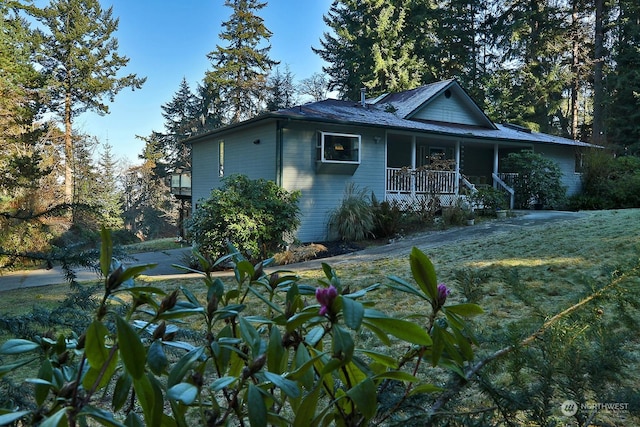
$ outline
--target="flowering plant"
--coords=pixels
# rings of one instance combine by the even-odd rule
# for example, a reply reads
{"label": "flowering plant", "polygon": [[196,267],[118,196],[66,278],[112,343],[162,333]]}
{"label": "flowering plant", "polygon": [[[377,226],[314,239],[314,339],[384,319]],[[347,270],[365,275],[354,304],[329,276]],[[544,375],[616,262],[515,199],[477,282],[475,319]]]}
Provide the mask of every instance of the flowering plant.
{"label": "flowering plant", "polygon": [[[432,309],[425,323],[391,316],[375,309],[375,302],[364,297],[382,286],[377,284],[354,290],[343,286],[334,269],[323,263],[324,278],[315,286],[302,283],[298,277],[286,271],[265,272],[268,261],[253,265],[232,248],[232,254],[213,263],[196,253],[202,268],[204,290],[198,295],[184,286],[168,294],[152,286],[137,286],[132,280],[150,266],[122,267],[111,263],[110,235],[104,232],[100,267],[105,277],[105,293],[91,323],[81,335],[59,336],[57,340],[10,340],[0,347],[0,354],[16,358],[11,364],[0,366],[2,376],[42,359],[29,381],[35,388],[33,409],[7,408],[0,416],[0,424],[19,422],[46,426],[98,424],[112,426],[139,425],[189,426],[195,419],[201,425],[219,426],[233,423],[262,427],[268,424],[302,426],[330,425],[359,426],[387,420],[409,397],[422,393],[440,393],[444,390],[417,375],[424,359],[462,374],[463,364],[473,359],[473,338],[463,318],[483,312],[474,304],[446,305],[450,290],[436,280],[435,269],[426,255],[414,247],[410,255],[410,265],[415,285],[393,276],[388,287],[427,302]],[[214,265],[233,260],[235,286],[229,286],[211,274]],[[392,380],[405,389],[393,407],[383,408],[378,403]],[[358,339],[364,330],[371,332],[386,351],[357,347]],[[193,324],[202,324],[202,330],[190,330],[191,341],[175,340],[181,329]],[[111,386],[111,401],[106,404],[103,397]],[[30,352],[41,357],[23,357]],[[314,296],[318,304],[309,303]]]}

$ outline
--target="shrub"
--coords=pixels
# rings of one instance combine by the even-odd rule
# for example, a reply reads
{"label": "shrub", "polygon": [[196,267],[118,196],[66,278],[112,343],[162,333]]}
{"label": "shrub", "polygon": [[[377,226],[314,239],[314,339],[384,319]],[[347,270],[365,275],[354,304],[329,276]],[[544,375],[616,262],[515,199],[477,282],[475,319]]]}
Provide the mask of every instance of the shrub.
{"label": "shrub", "polygon": [[571,197],[571,206],[575,209],[611,209],[640,207],[640,158],[633,156],[614,157],[602,151],[588,153],[585,157],[584,169],[582,177],[583,188],[581,194]]}
{"label": "shrub", "polygon": [[391,203],[387,201],[379,202],[376,198],[374,194],[372,194],[371,198],[374,220],[374,225],[373,234],[377,237],[389,237],[393,236],[399,232],[401,226],[403,214],[399,207],[395,203]]}
{"label": "shrub", "polygon": [[216,259],[226,254],[226,248],[229,243],[235,245],[249,260],[266,259],[284,246],[284,235],[295,231],[300,222],[298,217],[299,211],[297,204],[300,192],[289,192],[277,186],[274,182],[262,179],[252,180],[242,175],[234,175],[224,179],[221,188],[213,190],[209,199],[203,201],[188,221],[187,229],[190,236],[197,246],[200,252],[211,259]]}
{"label": "shrub", "polygon": [[355,241],[363,240],[374,235],[375,222],[374,213],[369,198],[367,189],[359,190],[355,184],[351,183],[347,185],[341,205],[330,214],[329,221],[329,231],[331,236],[337,236],[340,240]]}
{"label": "shrub", "polygon": [[493,214],[500,209],[508,209],[507,195],[503,191],[490,187],[485,187],[479,189],[471,195],[470,200],[474,207],[479,207],[482,213]]}
{"label": "shrub", "polygon": [[[324,277],[317,286],[305,285],[288,272],[264,273],[265,264],[252,265],[237,252],[232,255],[236,285],[226,288],[222,281],[211,276],[212,265],[201,255],[205,301],[186,288],[167,293],[150,286],[137,287],[132,280],[151,266],[144,265],[127,268],[111,263],[110,236],[104,231],[100,265],[104,278],[104,294],[89,326],[79,335],[8,340],[0,348],[0,355],[12,361],[0,367],[3,376],[18,369],[33,368],[28,381],[34,385],[33,409],[6,408],[0,416],[0,424],[19,422],[46,425],[173,425],[178,426],[197,425],[326,425],[359,426],[369,424],[373,418],[382,423],[409,398],[443,389],[417,377],[418,372],[440,364],[459,374],[473,357],[473,339],[464,320],[483,311],[475,304],[448,305],[449,288],[438,283],[432,262],[414,247],[409,258],[415,284],[394,277],[388,287],[417,299],[421,308],[412,319],[396,319],[377,310],[367,295],[381,285],[367,286],[352,293],[342,285],[333,268],[323,263]],[[403,388],[396,402],[384,412],[376,402],[391,386]],[[357,338],[366,333],[376,337],[386,352],[360,348]],[[174,341],[177,332],[186,325],[202,325],[202,331],[190,333],[195,342]]]}
{"label": "shrub", "polygon": [[518,208],[529,208],[532,203],[541,204],[548,208],[558,208],[565,202],[566,188],[562,186],[561,181],[562,173],[559,167],[555,162],[529,150],[525,150],[515,153],[510,153],[503,161],[504,170],[519,174],[514,179],[515,203]]}

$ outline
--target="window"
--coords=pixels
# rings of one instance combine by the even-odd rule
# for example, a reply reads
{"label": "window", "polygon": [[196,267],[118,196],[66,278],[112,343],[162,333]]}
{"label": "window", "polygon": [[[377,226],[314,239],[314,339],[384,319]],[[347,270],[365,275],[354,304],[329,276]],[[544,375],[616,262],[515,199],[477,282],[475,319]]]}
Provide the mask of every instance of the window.
{"label": "window", "polygon": [[585,163],[584,152],[578,151],[576,151],[575,156],[575,167],[574,171],[577,173],[583,173],[585,169]]}
{"label": "window", "polygon": [[219,169],[218,167],[219,173],[219,177],[223,177],[224,175],[224,141],[219,141]]}
{"label": "window", "polygon": [[341,163],[360,164],[360,149],[361,139],[360,135],[345,134],[337,133],[319,132],[317,147],[317,160],[324,163]]}

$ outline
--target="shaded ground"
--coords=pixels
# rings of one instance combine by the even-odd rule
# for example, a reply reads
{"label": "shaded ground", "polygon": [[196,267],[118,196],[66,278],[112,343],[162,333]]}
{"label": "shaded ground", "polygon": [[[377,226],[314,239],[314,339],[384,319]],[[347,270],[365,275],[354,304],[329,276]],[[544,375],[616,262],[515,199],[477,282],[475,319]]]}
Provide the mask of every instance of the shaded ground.
{"label": "shaded ground", "polygon": [[[293,270],[316,269],[329,258],[332,265],[366,262],[378,259],[407,256],[414,245],[422,249],[456,241],[472,239],[495,233],[508,233],[513,230],[525,227],[536,233],[535,226],[557,221],[574,220],[591,214],[587,212],[541,211],[518,211],[514,217],[503,219],[490,219],[468,227],[453,227],[449,229],[417,233],[393,240],[376,242],[367,246],[342,242],[325,243],[326,251],[300,258],[292,258],[271,269],[282,269]],[[156,267],[144,273],[149,276],[175,277],[187,277],[183,270],[176,269],[173,264],[184,265],[191,248],[136,254],[126,264],[133,265],[154,263]],[[0,291],[65,283],[64,275],[58,267],[47,270],[43,269],[8,273],[0,275]],[[76,270],[78,281],[100,280],[94,269]],[[220,275],[231,274],[227,271],[221,271]]]}

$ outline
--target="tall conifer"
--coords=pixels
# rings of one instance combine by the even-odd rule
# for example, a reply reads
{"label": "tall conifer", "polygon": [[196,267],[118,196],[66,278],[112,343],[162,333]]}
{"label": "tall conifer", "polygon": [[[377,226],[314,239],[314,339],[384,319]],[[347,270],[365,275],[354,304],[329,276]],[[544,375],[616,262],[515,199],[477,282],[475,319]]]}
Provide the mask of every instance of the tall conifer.
{"label": "tall conifer", "polygon": [[254,116],[263,110],[267,89],[267,78],[271,69],[279,63],[268,57],[271,47],[268,43],[272,33],[266,27],[262,18],[257,15],[258,11],[265,7],[268,3],[255,0],[225,0],[225,6],[232,8],[232,13],[229,19],[222,24],[224,29],[219,36],[227,45],[218,47],[207,55],[214,68],[205,74],[205,86],[212,94],[212,100],[221,99],[226,103],[226,109],[227,113],[225,119],[229,123],[235,123]]}

